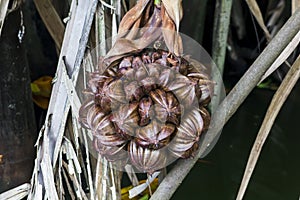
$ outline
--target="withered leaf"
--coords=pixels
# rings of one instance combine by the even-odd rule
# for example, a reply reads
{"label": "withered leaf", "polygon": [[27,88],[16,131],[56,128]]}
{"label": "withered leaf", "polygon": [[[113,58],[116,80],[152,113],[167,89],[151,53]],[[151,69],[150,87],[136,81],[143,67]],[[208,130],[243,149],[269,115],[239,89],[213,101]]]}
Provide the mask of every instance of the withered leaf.
{"label": "withered leaf", "polygon": [[131,28],[135,22],[139,19],[145,10],[146,6],[149,4],[150,0],[139,0],[137,4],[131,9],[127,12],[120,23],[119,29],[119,33],[123,33]]}
{"label": "withered leaf", "polygon": [[162,5],[162,12],[161,10],[162,16],[162,31],[165,42],[170,52],[171,52],[178,56],[182,55],[183,51],[183,47],[181,38],[178,31],[176,31],[175,25],[174,23],[167,12],[166,11]]}
{"label": "withered leaf", "polygon": [[271,37],[271,36],[266,26],[260,9],[258,5],[256,0],[246,0],[247,3],[252,13],[255,17],[258,23],[264,32],[265,35],[268,41],[270,41]]}
{"label": "withered leaf", "polygon": [[177,31],[179,31],[179,28],[180,22],[183,16],[182,0],[162,0],[163,4],[164,8],[165,7],[168,14],[174,22],[176,26]]}

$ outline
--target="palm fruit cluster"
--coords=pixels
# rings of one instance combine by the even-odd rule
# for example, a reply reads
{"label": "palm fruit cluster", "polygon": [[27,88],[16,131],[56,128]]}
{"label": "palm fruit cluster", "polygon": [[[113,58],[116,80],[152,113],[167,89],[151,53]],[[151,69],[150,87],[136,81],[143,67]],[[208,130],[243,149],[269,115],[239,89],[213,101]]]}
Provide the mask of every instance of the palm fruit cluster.
{"label": "palm fruit cluster", "polygon": [[[90,74],[87,92],[90,98],[80,107],[80,121],[83,126],[91,130],[93,134],[93,141],[96,151],[110,161],[120,161],[124,164],[131,164],[137,169],[143,172],[152,173],[165,167],[173,158],[187,158],[192,156],[198,148],[200,135],[207,130],[210,122],[210,115],[206,108],[212,95],[211,82],[206,69],[202,64],[185,56],[180,56],[180,37],[176,37],[176,31],[169,33],[163,29],[165,17],[175,30],[175,23],[167,12],[163,3],[157,4],[150,0],[146,1],[140,0],[136,6],[123,17],[120,27],[130,31],[123,34],[104,58],[100,58],[98,70]],[[142,11],[136,17],[130,17],[137,8]],[[133,31],[133,27],[146,27],[145,31]],[[171,34],[178,42],[165,38]]]}

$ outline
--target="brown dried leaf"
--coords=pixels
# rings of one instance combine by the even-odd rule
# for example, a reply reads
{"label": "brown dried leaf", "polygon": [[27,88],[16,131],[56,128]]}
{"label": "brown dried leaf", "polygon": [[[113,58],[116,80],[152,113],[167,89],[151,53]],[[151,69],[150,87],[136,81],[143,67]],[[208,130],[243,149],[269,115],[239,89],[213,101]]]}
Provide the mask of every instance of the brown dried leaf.
{"label": "brown dried leaf", "polygon": [[135,40],[129,40],[125,38],[118,38],[111,49],[107,54],[101,64],[107,67],[108,67],[114,63],[116,61],[124,57],[138,52],[147,47],[161,36],[161,29],[157,28],[148,28],[144,29],[146,30],[141,37]]}
{"label": "brown dried leaf", "polygon": [[[121,34],[114,44],[111,50],[108,52],[103,61],[104,65],[109,66],[114,62],[121,58],[131,54],[139,51],[147,47],[155,41],[161,36],[161,11],[155,6],[153,12],[145,25],[143,25],[143,29],[135,30],[124,32],[132,28],[133,23],[138,23],[133,26],[138,27],[140,22],[135,20],[139,19],[136,15],[140,12],[135,10],[137,9],[130,10],[125,16],[122,21],[120,25],[120,29],[119,33]],[[143,4],[143,5],[148,3],[148,1],[142,0],[137,4]],[[134,22],[131,22],[130,16],[131,17]],[[148,13],[148,8],[147,11]],[[128,39],[127,37],[128,34]]]}
{"label": "brown dried leaf", "polygon": [[149,2],[153,2],[149,0],[140,0],[136,5],[127,12],[120,23],[119,29],[119,33],[123,33],[132,28],[132,27],[136,21],[140,18]]}
{"label": "brown dried leaf", "polygon": [[177,32],[179,31],[179,28],[180,22],[183,16],[182,0],[162,0],[163,4],[164,8],[165,7],[168,14],[174,22],[175,23]]}
{"label": "brown dried leaf", "polygon": [[121,37],[125,37],[127,39],[133,40],[139,37],[140,37],[141,29],[139,28],[145,27],[145,25],[149,20],[151,16],[152,4],[150,3],[148,3],[142,14],[134,23],[128,32],[125,32],[124,36]]}
{"label": "brown dried leaf", "polygon": [[123,33],[125,34],[121,36],[125,38],[127,39],[132,40],[133,40],[137,37],[140,31],[140,29],[139,29],[141,24],[142,18],[138,18],[135,22],[131,28],[131,29],[126,32]]}
{"label": "brown dried leaf", "polygon": [[264,22],[264,19],[263,19],[261,11],[256,1],[257,0],[246,0],[247,3],[252,13],[255,17],[258,23],[264,32],[265,35],[268,41],[272,40],[271,39],[271,36]]}
{"label": "brown dried leaf", "polygon": [[104,65],[108,67],[109,66],[114,62],[126,56],[138,51],[139,48],[134,41],[125,39],[126,38],[118,38],[111,49],[106,55],[103,61],[102,61]]}
{"label": "brown dried leaf", "polygon": [[175,25],[174,23],[168,14],[166,10],[162,5],[161,11],[162,15],[162,31],[165,42],[167,47],[168,47],[169,51],[173,53],[178,56],[182,55],[183,51],[183,47],[181,38],[177,30],[177,33],[176,30]]}
{"label": "brown dried leaf", "polygon": [[[160,30],[162,21],[161,14],[161,9],[160,9],[155,6],[154,7],[153,13],[152,15],[146,24],[144,25],[145,29],[142,29],[141,32],[141,38],[148,40],[151,38],[153,38],[152,34],[154,33],[152,32],[159,31],[157,32],[161,33]],[[152,40],[152,42],[156,40]]]}

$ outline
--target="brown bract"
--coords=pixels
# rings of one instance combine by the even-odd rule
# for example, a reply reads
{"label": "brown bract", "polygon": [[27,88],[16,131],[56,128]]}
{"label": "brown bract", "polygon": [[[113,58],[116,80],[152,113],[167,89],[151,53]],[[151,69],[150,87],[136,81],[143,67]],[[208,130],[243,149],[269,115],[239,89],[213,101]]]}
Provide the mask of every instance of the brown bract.
{"label": "brown bract", "polygon": [[119,32],[119,37],[116,41],[112,49],[108,53],[103,61],[103,65],[109,66],[115,61],[123,57],[123,56],[138,52],[159,40],[163,39],[165,44],[170,52],[171,52],[178,56],[182,55],[183,51],[181,38],[178,32],[179,24],[182,17],[182,10],[181,1],[175,1],[175,2],[167,0],[162,2],[161,5],[154,5],[152,0],[140,0],[131,10],[127,12],[120,23]]}

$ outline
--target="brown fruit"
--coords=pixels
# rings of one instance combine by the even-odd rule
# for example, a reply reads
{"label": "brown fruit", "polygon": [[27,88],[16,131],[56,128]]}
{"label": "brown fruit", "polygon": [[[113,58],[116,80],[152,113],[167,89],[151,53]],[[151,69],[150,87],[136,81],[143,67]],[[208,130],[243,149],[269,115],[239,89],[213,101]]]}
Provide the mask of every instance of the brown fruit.
{"label": "brown fruit", "polygon": [[[123,164],[130,163],[143,172],[152,173],[167,166],[170,157],[176,157],[187,158],[193,156],[198,148],[201,134],[208,129],[210,121],[210,113],[203,107],[209,104],[212,93],[212,85],[206,68],[200,63],[186,56],[182,57],[182,42],[180,36],[176,31],[177,25],[174,21],[180,20],[180,13],[172,12],[172,8],[179,7],[168,5],[172,1],[164,1],[159,5],[155,5],[151,0],[140,0],[135,7],[125,15],[120,25],[120,34],[113,47],[104,58],[99,58],[99,69],[91,74],[86,93],[92,97],[80,107],[80,121],[83,126],[92,130],[96,151],[110,161],[117,161],[121,160]],[[135,28],[147,27],[139,31]],[[162,50],[165,46],[168,50]]]}
{"label": "brown fruit", "polygon": [[151,174],[156,171],[166,166],[167,156],[163,150],[150,150],[150,149],[139,146],[133,141],[131,141],[129,145],[129,150],[130,160],[133,165],[134,166],[143,172],[146,172]]}
{"label": "brown fruit", "polygon": [[170,137],[174,132],[176,127],[172,124],[163,124],[157,120],[153,120],[150,124],[137,130],[136,134],[136,138],[135,142],[140,146],[150,149],[154,149],[156,150],[161,148],[165,146],[169,143],[170,139]]}

